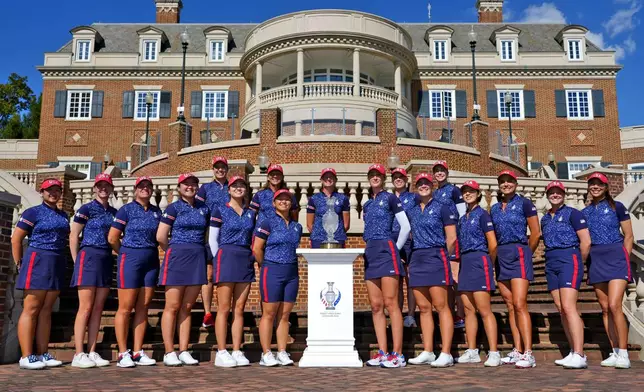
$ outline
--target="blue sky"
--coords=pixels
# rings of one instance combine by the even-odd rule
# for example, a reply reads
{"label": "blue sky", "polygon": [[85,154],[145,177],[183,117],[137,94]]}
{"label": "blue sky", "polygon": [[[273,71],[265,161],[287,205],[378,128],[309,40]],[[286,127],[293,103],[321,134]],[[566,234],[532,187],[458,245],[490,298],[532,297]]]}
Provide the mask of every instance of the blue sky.
{"label": "blue sky", "polygon": [[[42,64],[45,52],[55,51],[66,43],[71,37],[69,30],[75,26],[101,22],[128,22],[153,23],[155,19],[154,0],[66,0],[62,1],[40,0],[22,1],[2,1],[4,19],[0,25],[0,36],[5,37],[0,43],[0,80],[6,83],[7,76],[13,72],[28,76],[30,86],[37,92],[41,92],[42,82],[36,66]],[[504,9],[505,20],[511,22],[563,22],[583,25],[590,29],[591,38],[597,45],[618,51],[618,62],[625,67],[618,75],[617,82],[620,122],[621,126],[644,124],[644,119],[637,116],[641,109],[641,90],[644,85],[644,51],[638,49],[638,45],[644,45],[644,28],[641,24],[644,0],[552,0],[548,1],[522,0],[506,0]],[[399,22],[428,22],[428,2],[404,0],[328,0],[319,4],[290,0],[268,1],[247,0],[238,2],[198,0],[184,0],[182,22],[206,23],[259,22],[284,13],[313,8],[335,8],[352,9],[374,13]],[[476,22],[475,0],[430,0],[432,22]]]}

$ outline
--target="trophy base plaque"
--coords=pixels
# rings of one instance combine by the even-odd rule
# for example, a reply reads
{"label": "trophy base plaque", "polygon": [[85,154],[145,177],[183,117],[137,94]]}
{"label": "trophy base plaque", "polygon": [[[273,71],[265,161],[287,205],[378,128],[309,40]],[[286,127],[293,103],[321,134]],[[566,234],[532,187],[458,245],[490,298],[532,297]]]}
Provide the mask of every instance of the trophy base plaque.
{"label": "trophy base plaque", "polygon": [[342,248],[341,244],[339,243],[322,243],[320,246],[321,249],[337,249]]}

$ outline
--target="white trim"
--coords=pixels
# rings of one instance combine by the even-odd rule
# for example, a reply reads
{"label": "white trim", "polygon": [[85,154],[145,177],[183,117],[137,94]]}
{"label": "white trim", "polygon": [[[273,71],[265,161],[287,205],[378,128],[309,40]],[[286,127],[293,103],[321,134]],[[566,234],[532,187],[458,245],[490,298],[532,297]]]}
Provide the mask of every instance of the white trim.
{"label": "white trim", "polygon": [[152,92],[158,90],[162,90],[163,86],[161,85],[133,85],[133,89],[135,90],[150,91]]}
{"label": "white trim", "polygon": [[637,163],[627,164],[627,169],[630,170],[641,170],[639,169],[634,169],[635,166],[644,166],[644,162],[639,162],[641,163]]}
{"label": "white trim", "polygon": [[427,84],[428,91],[429,90],[456,90],[457,86],[456,84],[448,85],[439,85]]}
{"label": "white trim", "polygon": [[[152,62],[158,62],[160,50],[161,40],[159,39],[149,39],[143,38],[145,39],[141,39],[141,62],[151,63]],[[147,50],[146,45],[149,43],[154,43],[155,45],[153,59],[146,59]]]}
{"label": "white trim", "polygon": [[230,90],[230,85],[201,85],[200,88],[205,91],[226,91]]}
{"label": "white trim", "polygon": [[593,88],[593,84],[563,84],[564,89],[569,90],[586,90],[586,89],[590,90]]}
{"label": "white trim", "polygon": [[[449,48],[450,44],[450,40],[448,39],[432,39],[432,50],[433,58],[435,62],[448,62],[450,57],[450,52]],[[444,46],[443,50],[444,52],[444,56],[443,58],[439,58],[437,49],[436,48],[437,43],[442,43]]]}
{"label": "white trim", "polygon": [[[592,90],[586,89],[566,89],[566,100],[567,118],[568,120],[585,121],[593,120],[594,118],[593,107]],[[578,105],[577,109],[580,110],[579,103],[579,93],[586,93],[588,100],[588,117],[582,117],[581,116],[575,117],[570,117],[570,108],[568,96],[569,93],[578,93],[577,98],[577,105]]]}
{"label": "white trim", "polygon": [[[449,116],[449,120],[456,120],[456,107],[455,90],[439,90],[433,89],[428,91],[429,118],[433,120],[447,120],[447,117],[443,114],[445,114],[445,106],[444,93],[450,93],[451,97],[451,116]],[[433,111],[433,106],[432,93],[440,93],[441,99],[441,109],[440,107],[441,116],[434,116]]]}
{"label": "white trim", "polygon": [[[66,105],[65,120],[68,121],[92,121],[92,110],[93,90],[68,90],[67,93]],[[70,117],[71,102],[71,98],[72,94],[79,94],[78,115],[80,116],[82,103],[79,101],[82,99],[82,95],[88,93],[89,93],[88,115],[87,117]]]}
{"label": "white trim", "polygon": [[[134,108],[133,121],[147,121],[147,116],[141,117],[137,117],[138,108],[139,100],[139,94],[145,94],[149,92],[157,96],[156,116],[150,116],[149,121],[159,121],[160,117],[160,106],[161,90],[141,89],[139,90],[135,90]],[[142,100],[145,100],[145,96],[143,96]]]}
{"label": "white trim", "polygon": [[[77,39],[75,42],[75,55],[74,57],[76,62],[91,62],[92,52],[93,40],[91,39]],[[81,59],[80,56],[81,51],[80,48],[80,44],[83,43],[87,43],[88,45],[87,54],[87,58],[85,59]]]}
{"label": "white trim", "polygon": [[[206,94],[224,94],[224,110],[223,117],[211,117],[210,121],[228,121],[228,90],[212,90],[210,91],[202,91],[202,121],[208,121],[206,114]],[[216,116],[216,101],[213,101],[213,116]],[[212,98],[216,100],[216,95]]]}
{"label": "white trim", "polygon": [[95,87],[95,85],[65,85],[66,89],[69,90],[93,90]]}
{"label": "white trim", "polygon": [[587,161],[596,162],[600,162],[602,158],[602,156],[565,156],[566,161],[569,162],[589,162]]}
{"label": "white trim", "polygon": [[524,84],[495,84],[495,88],[498,90],[523,90],[525,86]]}
{"label": "white trim", "polygon": [[[501,62],[516,62],[517,58],[517,40],[515,39],[499,39],[499,55]],[[508,58],[504,58],[503,55],[503,46],[504,42],[509,42],[511,43],[510,48],[510,52],[511,56]]]}
{"label": "white trim", "polygon": [[58,162],[63,161],[69,161],[88,162],[92,162],[94,158],[93,156],[57,156],[56,158]]}
{"label": "white trim", "polygon": [[[583,62],[584,58],[585,40],[581,38],[569,38],[565,40],[565,46],[564,50],[566,53],[568,61],[573,62]],[[570,43],[573,42],[578,42],[579,48],[578,47],[579,53],[579,58],[572,58],[571,56],[572,52],[570,50]]]}
{"label": "white trim", "polygon": [[[593,167],[594,166],[600,166],[600,162],[598,161],[585,160],[583,161],[568,161],[567,164],[568,175],[568,179],[571,180],[575,179],[576,175],[585,171]],[[583,164],[588,164],[588,166],[583,169],[580,170],[576,169],[572,170],[570,165],[585,165]]]}
{"label": "white trim", "polygon": [[[212,39],[208,40],[208,61],[217,63],[219,62],[223,62],[226,60],[227,46],[227,41],[224,39]],[[221,59],[214,59],[213,56],[213,43],[215,43],[216,42],[220,43],[222,44],[222,48]]]}
{"label": "white trim", "polygon": [[[519,117],[512,117],[512,121],[519,121],[525,119],[525,113],[524,90],[514,90],[508,89],[506,90],[497,90],[497,94],[498,120],[508,120],[508,116],[502,116],[502,108],[506,109],[505,102],[501,103],[503,95],[503,102],[504,100],[504,96],[507,91],[511,93],[519,92],[519,106],[520,112]],[[511,108],[508,114],[511,115]]]}

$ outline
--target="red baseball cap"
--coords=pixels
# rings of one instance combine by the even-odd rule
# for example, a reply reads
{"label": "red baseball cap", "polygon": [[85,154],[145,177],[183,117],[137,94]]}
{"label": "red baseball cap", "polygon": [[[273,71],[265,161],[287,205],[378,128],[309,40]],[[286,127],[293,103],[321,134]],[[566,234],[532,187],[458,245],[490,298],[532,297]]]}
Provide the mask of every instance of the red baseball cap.
{"label": "red baseball cap", "polygon": [[226,158],[221,156],[214,156],[212,162],[212,166],[213,166],[217,163],[223,163],[227,166],[228,166],[228,162]]}
{"label": "red baseball cap", "polygon": [[444,160],[439,160],[435,162],[432,168],[432,171],[435,167],[440,166],[444,167],[446,170],[450,170],[449,169],[447,162]]}
{"label": "red baseball cap", "polygon": [[147,176],[142,176],[137,178],[135,183],[135,187],[137,187],[141,182],[146,181],[151,182],[149,183],[153,184],[151,177]]}
{"label": "red baseball cap", "polygon": [[40,190],[44,190],[49,188],[53,186],[57,186],[62,188],[62,184],[60,180],[53,178],[49,178],[51,179],[45,179],[42,183],[40,187]]}
{"label": "red baseball cap", "polygon": [[547,185],[546,190],[546,192],[553,188],[558,188],[565,192],[565,187],[563,183],[561,181],[555,180],[556,181],[552,181]]}
{"label": "red baseball cap", "polygon": [[288,194],[292,199],[292,195],[291,192],[287,189],[281,189],[277,191],[276,191],[273,197],[273,200],[276,200],[279,196],[283,194]]}
{"label": "red baseball cap", "polygon": [[281,165],[277,164],[271,164],[268,169],[267,172],[267,174],[273,171],[278,171],[283,174],[283,169]]}
{"label": "red baseball cap", "polygon": [[607,177],[603,174],[599,172],[595,172],[589,176],[587,182],[590,182],[590,180],[595,179],[599,179],[603,184],[607,184],[609,183]]}
{"label": "red baseball cap", "polygon": [[393,170],[392,170],[391,174],[392,174],[399,173],[406,178],[409,176],[404,168],[397,168]]}
{"label": "red baseball cap", "polygon": [[195,178],[199,183],[199,180],[194,174],[189,172],[190,173],[184,173],[179,176],[178,180],[178,184],[180,184],[188,179],[193,178]]}
{"label": "red baseball cap", "polygon": [[503,175],[507,175],[511,177],[516,180],[518,179],[517,175],[511,170],[502,170],[504,171],[500,172],[497,178],[497,179],[503,176]]}
{"label": "red baseball cap", "polygon": [[478,191],[480,190],[480,186],[477,181],[471,180],[466,180],[461,187],[461,191],[464,187],[468,187]]}
{"label": "red baseball cap", "polygon": [[331,168],[325,168],[321,170],[320,178],[324,176],[324,175],[328,173],[332,173],[333,175],[337,177],[337,174],[335,169]]}
{"label": "red baseball cap", "polygon": [[433,186],[433,179],[432,175],[428,173],[422,172],[417,175],[415,179],[415,184],[417,184],[421,179],[425,179],[428,180]]}
{"label": "red baseball cap", "polygon": [[368,169],[368,173],[372,171],[372,170],[376,170],[378,172],[382,175],[385,175],[386,172],[384,166],[380,164],[372,164]]}
{"label": "red baseball cap", "polygon": [[111,175],[103,173],[99,173],[95,178],[94,185],[98,184],[98,183],[103,181],[109,183],[107,184],[113,185],[113,183]]}
{"label": "red baseball cap", "polygon": [[244,177],[238,176],[234,176],[230,178],[228,182],[229,184],[230,185],[231,185],[237,181],[241,181],[245,184],[247,184],[247,183]]}

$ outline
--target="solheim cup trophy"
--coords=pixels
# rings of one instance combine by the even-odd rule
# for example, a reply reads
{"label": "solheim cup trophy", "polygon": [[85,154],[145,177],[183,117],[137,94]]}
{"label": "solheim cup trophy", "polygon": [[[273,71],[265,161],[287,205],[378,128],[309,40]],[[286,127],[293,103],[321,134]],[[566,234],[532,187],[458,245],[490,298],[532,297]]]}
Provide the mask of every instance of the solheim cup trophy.
{"label": "solheim cup trophy", "polygon": [[338,215],[335,210],[336,197],[331,197],[327,199],[327,210],[322,218],[323,227],[327,235],[327,239],[321,244],[321,248],[327,249],[340,248],[340,243],[334,239],[334,234],[337,229],[339,223],[339,219]]}

